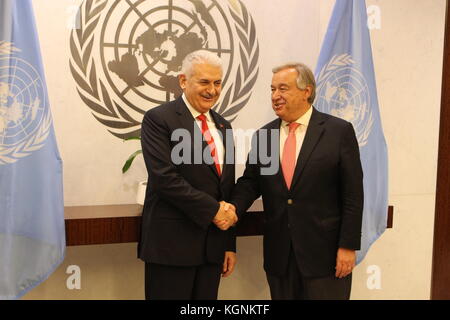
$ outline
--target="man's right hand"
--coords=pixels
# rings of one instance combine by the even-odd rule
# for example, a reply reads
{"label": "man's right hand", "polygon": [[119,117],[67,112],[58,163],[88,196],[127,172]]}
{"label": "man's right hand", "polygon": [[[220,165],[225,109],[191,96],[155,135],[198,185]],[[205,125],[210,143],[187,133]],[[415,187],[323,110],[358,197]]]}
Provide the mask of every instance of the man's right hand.
{"label": "man's right hand", "polygon": [[221,201],[220,203],[220,207],[213,221],[219,229],[224,230],[228,230],[231,226],[235,225],[238,220],[238,219],[234,205]]}

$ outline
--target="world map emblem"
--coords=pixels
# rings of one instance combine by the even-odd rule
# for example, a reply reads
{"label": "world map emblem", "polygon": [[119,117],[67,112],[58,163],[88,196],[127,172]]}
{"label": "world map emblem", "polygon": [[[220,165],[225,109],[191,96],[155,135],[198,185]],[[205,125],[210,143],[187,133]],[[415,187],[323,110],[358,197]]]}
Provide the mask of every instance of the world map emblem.
{"label": "world map emblem", "polygon": [[364,76],[356,66],[354,61],[350,55],[346,54],[342,54],[333,57],[328,64],[323,67],[317,78],[317,90],[318,94],[316,98],[315,105],[318,109],[322,111],[351,122],[355,130],[359,146],[362,147],[366,145],[374,122],[373,111],[372,113],[370,91]]}
{"label": "world map emblem", "polygon": [[22,51],[14,47],[13,43],[0,41],[0,165],[14,163],[23,158],[28,156],[43,147],[50,131],[51,125],[51,115],[50,110],[47,105],[46,93],[46,89],[39,73],[33,65],[21,58],[14,53]]}
{"label": "world map emblem", "polygon": [[203,48],[218,54],[224,62],[223,86],[221,98],[213,109],[231,122],[237,118],[239,113],[249,101],[259,72],[259,48],[254,21],[243,3],[238,0],[133,0],[124,1],[84,0],[79,9],[79,28],[73,30],[70,37],[71,54],[70,67],[81,99],[91,109],[93,116],[115,136],[122,139],[140,135],[140,127],[143,116],[147,110],[177,98],[182,94],[177,77],[181,69],[182,61],[189,53]]}

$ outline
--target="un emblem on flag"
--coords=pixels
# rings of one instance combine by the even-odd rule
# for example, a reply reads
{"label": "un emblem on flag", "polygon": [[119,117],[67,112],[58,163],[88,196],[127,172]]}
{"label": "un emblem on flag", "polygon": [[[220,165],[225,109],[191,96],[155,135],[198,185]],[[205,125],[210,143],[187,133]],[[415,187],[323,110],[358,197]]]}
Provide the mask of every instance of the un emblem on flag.
{"label": "un emblem on flag", "polygon": [[355,130],[360,148],[366,145],[374,122],[373,114],[371,108],[370,92],[366,81],[361,71],[354,67],[354,61],[351,56],[347,54],[335,56],[323,68],[320,72],[317,81],[317,90],[318,94],[316,98],[315,106],[322,111],[351,122]]}
{"label": "un emblem on flag", "polygon": [[233,121],[241,109],[248,103],[259,72],[258,60],[259,56],[259,48],[254,21],[243,3],[238,0],[201,0],[99,1],[86,0],[82,4],[79,11],[80,28],[72,32],[70,41],[72,58],[70,62],[71,72],[77,84],[78,93],[83,101],[92,111],[95,118],[106,127],[110,133],[121,139],[133,136],[139,136],[142,117],[148,109],[178,98],[182,93],[177,76],[181,70],[182,61],[189,53],[201,49],[209,50],[218,54],[224,62],[223,89],[221,99],[215,110],[229,121]]}
{"label": "un emblem on flag", "polygon": [[18,160],[29,155],[43,146],[48,135],[51,124],[51,115],[47,106],[45,87],[39,73],[32,65],[15,54],[20,51],[10,43],[4,42],[0,42],[0,165],[16,162]]}

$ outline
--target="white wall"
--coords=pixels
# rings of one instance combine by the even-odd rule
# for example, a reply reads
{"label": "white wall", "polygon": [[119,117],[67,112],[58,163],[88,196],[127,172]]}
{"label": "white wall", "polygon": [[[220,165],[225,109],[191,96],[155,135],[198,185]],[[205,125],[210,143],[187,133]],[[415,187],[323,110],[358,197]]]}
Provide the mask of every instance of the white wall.
{"label": "white wall", "polygon": [[[361,299],[430,299],[433,230],[434,224],[437,163],[440,108],[445,11],[446,1],[410,1],[406,0],[394,1],[378,0],[367,3],[380,6],[382,15],[382,28],[371,32],[381,115],[389,152],[389,203],[394,206],[394,228],[387,231],[375,244],[367,257],[356,271],[352,298]],[[379,265],[382,273],[382,290],[368,290],[365,285],[366,270],[369,265]]]}
{"label": "white wall", "polygon": [[[389,152],[389,204],[394,206],[394,229],[388,229],[373,246],[365,259],[354,271],[352,299],[429,299],[430,290],[433,230],[435,203],[436,168],[437,159],[445,5],[445,0],[368,0],[367,5],[378,5],[381,10],[381,30],[371,30],[374,61],[382,122]],[[55,298],[72,299],[112,299],[143,298],[143,264],[135,258],[135,244],[114,245],[68,248],[67,259],[50,279],[28,294],[25,298],[51,299]],[[262,266],[261,237],[246,237],[238,239],[238,265],[235,274],[222,282],[219,295],[223,299],[268,299],[269,294]],[[145,168],[137,166],[129,177],[122,177],[117,169],[121,160],[103,155],[99,158],[91,159],[107,179],[123,179],[122,185],[111,185],[111,190],[101,190],[86,202],[100,204],[109,192],[124,192],[125,196],[117,200],[124,201],[132,197],[133,183]],[[77,139],[78,131],[97,132],[97,121],[87,115],[83,115],[83,128],[75,127],[80,118],[70,116],[69,120],[63,121],[63,113],[71,115],[70,109],[65,109],[56,116],[56,128],[63,125],[73,129],[58,138],[81,148],[88,142]],[[65,288],[65,270],[69,264],[80,265],[84,276],[82,291],[70,291]],[[317,41],[319,45],[324,34],[334,1],[322,0],[320,4],[320,36]],[[374,264],[381,269],[381,289],[369,290],[366,284],[368,278],[367,269]],[[80,170],[93,164],[86,161],[79,162],[75,154],[65,159],[66,165]],[[50,11],[37,10],[38,23],[41,28],[52,9],[50,2],[36,1]],[[84,177],[77,187],[66,190],[70,205],[71,194],[93,182]],[[50,90],[58,90],[58,77],[47,76]],[[53,44],[50,38],[41,36],[43,46],[57,45],[68,48],[68,43]],[[67,63],[67,57],[53,57],[45,63]],[[134,147],[124,151],[123,145],[113,152],[126,156]],[[76,171],[66,172],[67,179],[79,179]],[[68,98],[79,101],[78,96],[72,92],[65,92]],[[57,105],[59,101],[52,101],[52,105]],[[91,139],[97,139],[95,133]]]}

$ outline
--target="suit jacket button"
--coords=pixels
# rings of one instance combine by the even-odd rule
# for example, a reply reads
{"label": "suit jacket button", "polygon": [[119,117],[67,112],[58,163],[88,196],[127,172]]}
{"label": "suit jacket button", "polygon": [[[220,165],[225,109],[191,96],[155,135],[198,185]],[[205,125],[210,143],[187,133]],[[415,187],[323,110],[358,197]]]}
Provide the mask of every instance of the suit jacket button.
{"label": "suit jacket button", "polygon": [[293,203],[293,200],[292,199],[288,199],[287,203],[290,205],[294,204]]}

